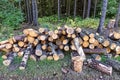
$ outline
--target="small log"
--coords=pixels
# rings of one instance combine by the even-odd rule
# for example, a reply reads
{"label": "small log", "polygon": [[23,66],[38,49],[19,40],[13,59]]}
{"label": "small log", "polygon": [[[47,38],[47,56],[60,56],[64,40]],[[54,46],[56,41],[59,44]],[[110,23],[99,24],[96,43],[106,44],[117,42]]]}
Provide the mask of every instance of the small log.
{"label": "small log", "polygon": [[97,47],[98,48],[102,49],[103,48],[104,48],[102,44],[98,44]]}
{"label": "small log", "polygon": [[68,43],[69,41],[70,40],[66,39],[62,41],[63,45],[69,44]]}
{"label": "small log", "polygon": [[11,38],[8,40],[10,44],[14,44],[13,38]]}
{"label": "small log", "polygon": [[110,49],[113,50],[115,49],[117,45],[115,44],[117,43],[111,43],[110,45]]}
{"label": "small log", "polygon": [[77,28],[74,30],[78,33],[79,33],[83,30],[81,28]]}
{"label": "small log", "polygon": [[100,62],[93,59],[88,59],[87,62],[88,66],[92,68],[107,74],[110,75],[112,75],[112,67],[106,64],[104,64]]}
{"label": "small log", "polygon": [[29,32],[29,36],[33,37],[37,37],[39,35],[38,31],[37,31],[33,29],[32,28]]}
{"label": "small log", "polygon": [[104,47],[108,47],[110,44],[109,40],[105,40],[102,44]]}
{"label": "small log", "polygon": [[101,54],[102,53],[106,54],[107,53],[105,48],[101,49],[99,48],[95,48],[97,49],[83,49],[84,53],[92,53],[90,54],[94,53]]}
{"label": "small log", "polygon": [[20,64],[19,68],[20,70],[24,70],[27,64],[28,59],[31,53],[31,51],[32,45],[30,43],[29,45],[25,51],[24,55]]}
{"label": "small log", "polygon": [[96,39],[94,43],[93,42],[94,46],[98,46],[99,44],[99,43]]}
{"label": "small log", "polygon": [[28,36],[27,35],[28,41],[28,42],[33,43],[35,39],[34,37]]}
{"label": "small log", "polygon": [[91,54],[92,58],[98,61],[101,61],[101,56],[98,54],[92,54],[92,56]]}
{"label": "small log", "polygon": [[70,38],[73,36],[71,34],[67,34],[67,37]]}
{"label": "small log", "polygon": [[39,40],[37,39],[35,39],[33,43],[35,47],[39,42]]}
{"label": "small log", "polygon": [[73,39],[76,38],[76,34],[72,34],[71,36]]}
{"label": "small log", "polygon": [[99,35],[97,32],[94,37],[99,43],[103,43],[105,39],[104,38],[104,37]]}
{"label": "small log", "polygon": [[36,46],[35,53],[37,56],[41,56],[42,55],[42,51],[41,44],[39,44]]}
{"label": "small log", "polygon": [[53,42],[53,38],[50,36],[49,38],[48,36],[48,41]]}
{"label": "small log", "polygon": [[47,46],[49,46],[47,44],[43,44],[41,48],[43,49],[41,50],[47,50]]}
{"label": "small log", "polygon": [[49,31],[48,28],[39,28],[39,32],[42,33],[47,33]]}
{"label": "small log", "polygon": [[94,49],[95,48],[94,44],[89,44],[89,49]]}
{"label": "small log", "polygon": [[89,42],[88,41],[84,41],[82,45],[85,49],[86,48],[89,46]]}
{"label": "small log", "polygon": [[9,54],[6,60],[3,61],[3,63],[5,66],[9,66],[14,59],[17,55],[17,53],[12,52],[10,53]]}
{"label": "small log", "polygon": [[12,38],[14,42],[20,41],[25,40],[23,39],[27,36],[24,34],[15,36]]}
{"label": "small log", "polygon": [[95,38],[90,38],[89,41],[89,43],[95,43]]}
{"label": "small log", "polygon": [[117,40],[120,39],[120,33],[114,32],[113,33],[113,34],[108,37],[113,40]]}
{"label": "small log", "polygon": [[60,44],[62,45],[59,45],[59,47],[61,50],[64,49],[64,45]]}
{"label": "small log", "polygon": [[31,54],[30,57],[31,60],[36,61],[37,61],[37,56],[35,54]]}
{"label": "small log", "polygon": [[12,44],[6,44],[6,48],[5,46],[6,49],[11,49],[12,48]]}
{"label": "small log", "polygon": [[120,54],[120,46],[116,46],[116,50],[115,48],[116,54]]}
{"label": "small log", "polygon": [[48,36],[46,35],[40,35],[39,34],[38,39],[42,41],[46,40]]}
{"label": "small log", "polygon": [[65,51],[69,51],[70,50],[69,45],[65,45],[64,48]]}
{"label": "small log", "polygon": [[59,58],[59,59],[63,59],[64,58],[64,54],[62,50],[58,49],[57,51]]}
{"label": "small log", "polygon": [[2,44],[4,45],[0,45],[0,50],[6,47],[6,44]]}
{"label": "small log", "polygon": [[73,34],[74,33],[74,29],[70,27],[67,27],[66,30],[67,34]]}
{"label": "small log", "polygon": [[19,41],[18,44],[19,47],[23,47],[24,46],[24,42],[23,41]]}
{"label": "small log", "polygon": [[23,32],[25,35],[29,35],[29,32],[34,29],[24,29]]}
{"label": "small log", "polygon": [[55,42],[57,46],[58,44],[58,46],[62,44],[62,41],[59,39],[58,38]]}
{"label": "small log", "polygon": [[117,70],[115,71],[120,71],[120,62],[117,61],[112,59],[107,59],[106,62],[107,64],[113,67],[113,69]]}
{"label": "small log", "polygon": [[106,50],[107,53],[110,53],[111,51],[110,47],[107,47]]}
{"label": "small log", "polygon": [[69,47],[73,50],[76,50],[76,47],[73,45],[72,45]]}
{"label": "small log", "polygon": [[28,38],[26,36],[23,41],[24,43],[28,42]]}
{"label": "small log", "polygon": [[41,60],[45,60],[47,58],[47,54],[46,51],[43,51],[43,52],[39,59]]}
{"label": "small log", "polygon": [[1,45],[8,43],[9,43],[9,40],[3,40],[5,41],[1,41],[0,44]]}

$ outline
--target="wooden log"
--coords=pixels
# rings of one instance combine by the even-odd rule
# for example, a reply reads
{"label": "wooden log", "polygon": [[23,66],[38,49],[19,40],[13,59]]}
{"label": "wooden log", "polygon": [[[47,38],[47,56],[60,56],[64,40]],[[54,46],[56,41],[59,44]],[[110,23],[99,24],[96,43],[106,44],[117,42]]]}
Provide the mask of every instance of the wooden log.
{"label": "wooden log", "polygon": [[90,38],[89,41],[89,43],[95,43],[95,38]]}
{"label": "wooden log", "polygon": [[65,51],[69,51],[70,50],[69,45],[65,45],[64,48]]}
{"label": "wooden log", "polygon": [[117,43],[111,43],[110,45],[110,49],[113,50],[115,49],[117,45],[115,44]]}
{"label": "wooden log", "polygon": [[106,64],[104,64],[100,62],[93,59],[88,59],[87,62],[89,67],[90,67],[97,70],[107,74],[110,75],[112,75],[112,67]]}
{"label": "wooden log", "polygon": [[41,48],[43,49],[41,50],[47,50],[47,46],[49,46],[47,44],[43,44]]}
{"label": "wooden log", "polygon": [[102,49],[103,48],[104,48],[102,44],[98,44],[97,47],[98,48]]}
{"label": "wooden log", "polygon": [[117,46],[115,50],[116,52],[116,54],[120,54],[120,46]]}
{"label": "wooden log", "polygon": [[25,35],[29,35],[29,32],[34,29],[24,29],[23,32]]}
{"label": "wooden log", "polygon": [[11,38],[8,40],[10,44],[14,44],[14,42],[12,38]]}
{"label": "wooden log", "polygon": [[89,42],[88,41],[84,41],[82,45],[85,49],[86,48],[89,46]]}
{"label": "wooden log", "polygon": [[76,47],[73,45],[72,45],[69,47],[73,50],[76,50]]}
{"label": "wooden log", "polygon": [[102,44],[104,47],[108,47],[110,44],[109,40],[105,40]]}
{"label": "wooden log", "polygon": [[58,35],[54,33],[52,36],[53,39],[57,39],[58,37]]}
{"label": "wooden log", "polygon": [[62,45],[59,45],[59,47],[61,50],[64,49],[64,45],[60,44]]}
{"label": "wooden log", "polygon": [[31,53],[31,51],[32,45],[30,43],[25,51],[24,55],[20,64],[19,68],[20,70],[24,70],[27,64],[28,59]]}
{"label": "wooden log", "polygon": [[19,44],[14,44],[12,50],[13,48],[13,52],[19,52],[21,48],[17,45]]}
{"label": "wooden log", "polygon": [[94,37],[99,43],[103,43],[105,39],[104,38],[104,37],[99,35],[97,32]]}
{"label": "wooden log", "polygon": [[42,51],[41,44],[39,44],[36,46],[35,53],[37,56],[41,56],[42,55]]}
{"label": "wooden log", "polygon": [[72,34],[71,36],[73,39],[76,38],[76,34]]}
{"label": "wooden log", "polygon": [[47,52],[45,51],[43,51],[43,53],[40,57],[39,59],[41,60],[45,60],[47,57]]}
{"label": "wooden log", "polygon": [[73,34],[74,33],[74,29],[71,27],[67,27],[66,30],[67,34]]}
{"label": "wooden log", "polygon": [[24,42],[23,41],[19,41],[18,44],[19,47],[23,47],[24,46]]}
{"label": "wooden log", "polygon": [[68,44],[69,40],[67,39],[66,39],[62,41],[63,46],[64,45]]}
{"label": "wooden log", "polygon": [[67,34],[67,37],[70,38],[73,36],[71,34]]}
{"label": "wooden log", "polygon": [[48,42],[44,41],[41,41],[41,44],[46,44]]}
{"label": "wooden log", "polygon": [[53,38],[50,36],[49,38],[48,36],[48,41],[53,42]]}
{"label": "wooden log", "polygon": [[46,35],[40,35],[39,34],[38,39],[42,41],[46,40],[48,36]]}
{"label": "wooden log", "polygon": [[31,54],[30,57],[31,60],[36,61],[37,61],[37,56],[35,54]]}
{"label": "wooden log", "polygon": [[91,54],[92,58],[98,61],[101,61],[101,56],[98,54],[92,54],[92,56]]}
{"label": "wooden log", "polygon": [[83,61],[87,58],[86,57],[84,53],[82,48],[79,43],[79,39],[77,38],[74,39],[74,44],[76,48],[78,53]]}
{"label": "wooden log", "polygon": [[33,43],[35,39],[34,37],[28,36],[27,35],[28,41],[28,42]]}
{"label": "wooden log", "polygon": [[75,29],[76,32],[79,33],[83,30],[82,29],[78,27],[78,28]]}
{"label": "wooden log", "polygon": [[89,44],[89,49],[94,49],[95,48],[94,44]]}
{"label": "wooden log", "polygon": [[32,28],[29,32],[29,36],[33,37],[37,37],[39,35],[38,31],[37,31],[33,29]]}
{"label": "wooden log", "polygon": [[95,48],[97,49],[83,49],[84,53],[95,53],[99,54],[103,53],[106,54],[107,53],[105,48],[101,49],[99,48]]}
{"label": "wooden log", "polygon": [[21,34],[23,35],[19,35],[15,36],[12,38],[14,42],[21,41],[23,41],[26,36],[25,34]]}
{"label": "wooden log", "polygon": [[17,55],[17,53],[11,52],[7,58],[7,59],[3,61],[3,63],[5,66],[9,66],[14,59]]}
{"label": "wooden log", "polygon": [[82,32],[78,34],[80,35],[79,36],[85,41],[88,41],[89,40],[89,36],[88,36]]}
{"label": "wooden log", "polygon": [[55,42],[55,44],[59,46],[60,45],[62,44],[62,41],[59,39],[58,38]]}
{"label": "wooden log", "polygon": [[25,43],[29,42],[28,41],[28,38],[26,36],[23,41]]}
{"label": "wooden log", "polygon": [[99,44],[99,43],[96,39],[94,43],[93,42],[94,46],[98,46]]}
{"label": "wooden log", "polygon": [[112,59],[107,59],[106,62],[107,64],[113,67],[113,69],[117,70],[115,71],[120,71],[120,62],[117,61]]}
{"label": "wooden log", "polygon": [[39,42],[39,40],[37,39],[35,39],[33,43],[35,47]]}
{"label": "wooden log", "polygon": [[45,33],[49,31],[48,28],[39,28],[39,32],[41,33]]}
{"label": "wooden log", "polygon": [[81,59],[82,57],[75,51],[74,50],[71,54],[72,62],[72,66],[74,70],[74,71],[79,72],[83,71],[82,70],[83,63],[83,59]]}
{"label": "wooden log", "polygon": [[63,59],[64,58],[64,54],[62,50],[58,49],[57,51],[59,58],[59,59]]}
{"label": "wooden log", "polygon": [[9,43],[9,40],[3,40],[5,41],[1,41],[0,44],[1,45],[8,43]]}
{"label": "wooden log", "polygon": [[111,51],[110,47],[107,47],[106,50],[107,53],[110,53]]}
{"label": "wooden log", "polygon": [[4,45],[0,45],[0,50],[6,47],[6,44],[2,44]]}
{"label": "wooden log", "polygon": [[113,34],[108,37],[113,40],[117,40],[120,39],[120,33],[114,32],[113,33]]}

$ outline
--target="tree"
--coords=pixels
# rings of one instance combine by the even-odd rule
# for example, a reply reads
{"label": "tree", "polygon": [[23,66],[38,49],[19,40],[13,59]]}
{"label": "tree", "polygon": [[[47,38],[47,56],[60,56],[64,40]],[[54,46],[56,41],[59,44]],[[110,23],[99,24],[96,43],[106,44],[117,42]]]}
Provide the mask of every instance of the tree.
{"label": "tree", "polygon": [[91,4],[91,0],[88,0],[88,4],[87,13],[87,18],[89,18],[90,14]]}
{"label": "tree", "polygon": [[38,13],[37,4],[36,0],[32,0],[32,7],[33,19],[33,24],[34,26],[38,26],[38,20],[37,22],[38,18]]}
{"label": "tree", "polygon": [[103,28],[106,15],[107,6],[108,0],[103,0],[102,12],[99,24],[97,31],[98,33],[102,33],[102,30]]}
{"label": "tree", "polygon": [[[70,6],[71,0],[67,0],[66,7],[66,15],[69,16],[70,14]],[[64,1],[65,1],[66,0],[64,0]]]}
{"label": "tree", "polygon": [[96,12],[97,0],[95,0],[94,11],[94,19],[96,15]]}
{"label": "tree", "polygon": [[115,22],[114,27],[118,27],[118,25],[120,17],[120,1],[119,3],[118,12],[117,13]]}
{"label": "tree", "polygon": [[60,20],[60,0],[58,0],[58,20]]}
{"label": "tree", "polygon": [[77,0],[75,0],[74,3],[74,19],[76,16],[76,12],[77,4]]}
{"label": "tree", "polygon": [[85,18],[86,8],[86,0],[84,0],[84,4],[83,11],[83,18]]}

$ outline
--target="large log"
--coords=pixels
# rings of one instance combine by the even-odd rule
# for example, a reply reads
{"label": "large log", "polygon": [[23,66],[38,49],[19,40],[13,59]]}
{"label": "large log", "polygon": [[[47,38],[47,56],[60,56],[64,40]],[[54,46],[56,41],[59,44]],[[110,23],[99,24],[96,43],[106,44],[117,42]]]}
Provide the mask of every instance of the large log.
{"label": "large log", "polygon": [[58,49],[57,51],[59,58],[59,59],[63,59],[64,58],[64,54],[62,50]]}
{"label": "large log", "polygon": [[97,49],[83,49],[84,53],[93,53],[102,54],[100,53],[106,54],[107,53],[105,48],[101,49],[99,48],[95,48]]}
{"label": "large log", "polygon": [[104,64],[100,62],[93,59],[88,59],[87,61],[87,65],[92,68],[107,74],[110,75],[112,75],[112,67],[106,64]]}
{"label": "large log", "polygon": [[25,51],[24,55],[20,64],[19,68],[20,70],[24,70],[27,64],[27,62],[32,50],[31,51],[32,45],[30,43]]}
{"label": "large log", "polygon": [[3,63],[5,66],[9,66],[14,59],[17,55],[17,53],[12,52],[10,53],[9,54],[6,60],[3,61]]}
{"label": "large log", "polygon": [[117,70],[115,71],[120,71],[120,62],[117,61],[112,59],[107,59],[106,62],[107,64],[113,67],[113,69]]}
{"label": "large log", "polygon": [[41,44],[39,44],[36,46],[35,53],[37,56],[41,56],[42,55],[42,51]]}

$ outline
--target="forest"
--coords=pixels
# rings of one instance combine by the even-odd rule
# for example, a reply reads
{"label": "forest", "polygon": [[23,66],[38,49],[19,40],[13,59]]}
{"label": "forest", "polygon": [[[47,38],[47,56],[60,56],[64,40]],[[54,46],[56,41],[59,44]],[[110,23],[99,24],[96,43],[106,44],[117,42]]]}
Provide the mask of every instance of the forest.
{"label": "forest", "polygon": [[3,80],[61,80],[119,80],[120,78],[120,26],[120,0],[1,0],[0,3],[0,79]]}

